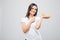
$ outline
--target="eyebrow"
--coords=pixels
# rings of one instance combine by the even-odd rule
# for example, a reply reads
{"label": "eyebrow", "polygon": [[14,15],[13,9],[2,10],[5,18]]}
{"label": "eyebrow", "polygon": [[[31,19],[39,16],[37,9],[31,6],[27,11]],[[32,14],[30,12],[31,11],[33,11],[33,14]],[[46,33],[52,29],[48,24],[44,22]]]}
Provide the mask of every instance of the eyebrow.
{"label": "eyebrow", "polygon": [[[30,8],[33,9],[35,8]],[[36,8],[35,10],[37,10]]]}

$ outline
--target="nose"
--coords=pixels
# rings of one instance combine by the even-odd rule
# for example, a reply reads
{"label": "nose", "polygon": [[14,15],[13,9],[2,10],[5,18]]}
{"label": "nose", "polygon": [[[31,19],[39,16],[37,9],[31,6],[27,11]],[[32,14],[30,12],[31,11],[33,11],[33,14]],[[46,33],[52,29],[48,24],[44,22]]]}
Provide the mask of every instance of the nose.
{"label": "nose", "polygon": [[36,10],[34,9],[31,11],[36,12]]}

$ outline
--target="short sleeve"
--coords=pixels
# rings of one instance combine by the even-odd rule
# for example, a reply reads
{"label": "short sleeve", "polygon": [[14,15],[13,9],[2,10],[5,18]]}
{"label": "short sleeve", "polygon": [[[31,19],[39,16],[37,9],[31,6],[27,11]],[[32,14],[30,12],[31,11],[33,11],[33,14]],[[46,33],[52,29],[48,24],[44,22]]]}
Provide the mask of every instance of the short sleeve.
{"label": "short sleeve", "polygon": [[26,22],[25,18],[21,18],[21,22]]}

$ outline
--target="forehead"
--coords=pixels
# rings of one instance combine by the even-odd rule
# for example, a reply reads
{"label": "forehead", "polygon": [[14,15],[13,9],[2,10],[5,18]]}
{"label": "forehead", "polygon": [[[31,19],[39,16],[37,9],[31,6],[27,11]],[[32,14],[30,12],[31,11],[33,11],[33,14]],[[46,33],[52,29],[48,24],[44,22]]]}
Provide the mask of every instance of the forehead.
{"label": "forehead", "polygon": [[37,7],[36,6],[32,6],[32,8],[37,9]]}

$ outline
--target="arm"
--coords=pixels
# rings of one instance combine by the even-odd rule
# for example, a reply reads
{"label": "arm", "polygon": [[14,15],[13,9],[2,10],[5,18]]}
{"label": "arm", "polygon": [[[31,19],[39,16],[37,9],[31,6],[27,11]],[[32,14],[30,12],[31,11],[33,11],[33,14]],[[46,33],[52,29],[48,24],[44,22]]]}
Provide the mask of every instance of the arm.
{"label": "arm", "polygon": [[36,27],[38,30],[41,26],[43,19],[49,19],[51,17],[48,15],[44,14],[43,16],[42,14],[41,20],[37,22],[36,23]]}
{"label": "arm", "polygon": [[41,20],[36,22],[36,27],[35,25],[36,29],[39,29],[41,26],[43,19],[42,17]]}
{"label": "arm", "polygon": [[29,22],[26,26],[26,23],[24,22],[22,22],[22,29],[25,34],[30,28],[31,22]]}
{"label": "arm", "polygon": [[29,32],[30,26],[35,20],[34,16],[32,19],[31,17],[31,19],[27,24],[24,22],[22,22],[22,29],[25,34],[28,30]]}

